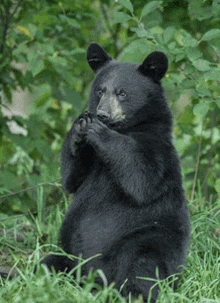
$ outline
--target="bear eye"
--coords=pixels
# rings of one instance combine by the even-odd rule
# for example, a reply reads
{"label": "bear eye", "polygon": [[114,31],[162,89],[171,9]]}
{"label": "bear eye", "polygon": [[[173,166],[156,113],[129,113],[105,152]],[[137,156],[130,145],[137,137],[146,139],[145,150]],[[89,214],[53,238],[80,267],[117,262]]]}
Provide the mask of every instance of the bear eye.
{"label": "bear eye", "polygon": [[116,93],[117,96],[124,99],[127,95],[125,91],[123,90],[117,90]]}
{"label": "bear eye", "polygon": [[101,98],[103,94],[103,93],[102,89],[98,89],[97,92],[98,97]]}
{"label": "bear eye", "polygon": [[126,97],[126,93],[123,91],[121,91],[119,95],[122,97]]}

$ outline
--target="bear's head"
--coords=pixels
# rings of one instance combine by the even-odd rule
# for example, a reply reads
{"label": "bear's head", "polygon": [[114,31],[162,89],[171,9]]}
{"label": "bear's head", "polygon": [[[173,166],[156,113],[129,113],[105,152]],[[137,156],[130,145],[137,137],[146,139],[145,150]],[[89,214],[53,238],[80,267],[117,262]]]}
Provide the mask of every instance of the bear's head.
{"label": "bear's head", "polygon": [[91,43],[87,52],[87,59],[91,69],[97,74],[93,82],[90,95],[89,108],[92,115],[97,116],[99,120],[106,124],[110,127],[118,130],[130,128],[141,124],[152,123],[160,123],[171,124],[171,114],[166,101],[161,84],[161,80],[164,76],[168,67],[168,60],[165,54],[161,52],[154,52],[147,56],[141,65],[126,63],[120,63],[113,59],[104,51],[102,47],[95,43]]}

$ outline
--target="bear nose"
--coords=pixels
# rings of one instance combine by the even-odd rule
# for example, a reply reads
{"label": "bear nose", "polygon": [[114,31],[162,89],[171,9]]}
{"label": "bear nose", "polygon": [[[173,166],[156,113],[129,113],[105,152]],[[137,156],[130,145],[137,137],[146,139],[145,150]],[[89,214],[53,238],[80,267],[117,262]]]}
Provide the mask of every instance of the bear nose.
{"label": "bear nose", "polygon": [[107,120],[111,117],[110,116],[107,112],[100,110],[98,110],[97,113],[97,117],[101,120]]}

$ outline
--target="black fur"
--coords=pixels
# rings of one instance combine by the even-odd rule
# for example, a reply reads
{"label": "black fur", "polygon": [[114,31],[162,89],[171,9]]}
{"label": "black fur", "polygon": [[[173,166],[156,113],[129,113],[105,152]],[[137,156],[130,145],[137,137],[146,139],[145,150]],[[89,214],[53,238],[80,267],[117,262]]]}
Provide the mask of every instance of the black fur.
{"label": "black fur", "polygon": [[144,60],[144,61],[142,65],[139,67],[139,71],[141,71],[144,75],[149,76],[157,81],[160,81],[164,76],[167,71],[168,67],[168,60],[164,53],[160,52],[155,52],[151,54]]}
{"label": "black fur", "polygon": [[[97,74],[92,86],[90,98],[90,112],[82,114],[74,123],[66,138],[62,153],[62,165],[63,183],[65,190],[69,193],[74,193],[74,200],[64,220],[61,232],[62,247],[69,254],[77,255],[82,254],[85,259],[101,252],[101,257],[96,258],[83,267],[83,273],[87,274],[90,268],[103,270],[109,283],[114,281],[118,289],[128,279],[122,291],[125,296],[131,292],[134,296],[142,293],[146,301],[153,282],[137,279],[137,277],[145,277],[156,278],[156,268],[159,268],[159,277],[163,279],[175,273],[181,272],[186,259],[190,232],[189,212],[186,203],[182,186],[180,163],[177,153],[172,143],[172,116],[167,104],[160,82],[166,71],[168,62],[166,56],[162,53],[156,52],[147,57],[141,66],[128,63],[119,63],[108,56],[101,47],[94,43],[89,46],[87,55],[88,61],[91,67]],[[109,118],[103,122],[98,119],[96,109],[101,100],[113,100],[117,101],[125,116],[117,121],[113,121]],[[58,271],[69,271],[76,265],[74,261],[51,255],[43,261],[49,268],[53,267]],[[154,288],[152,302],[156,300],[158,293],[158,289]]]}
{"label": "black fur", "polygon": [[99,68],[103,67],[104,64],[111,60],[112,60],[110,56],[108,56],[101,46],[95,43],[91,43],[88,50],[87,55],[87,60],[90,66],[94,72],[97,72]]}

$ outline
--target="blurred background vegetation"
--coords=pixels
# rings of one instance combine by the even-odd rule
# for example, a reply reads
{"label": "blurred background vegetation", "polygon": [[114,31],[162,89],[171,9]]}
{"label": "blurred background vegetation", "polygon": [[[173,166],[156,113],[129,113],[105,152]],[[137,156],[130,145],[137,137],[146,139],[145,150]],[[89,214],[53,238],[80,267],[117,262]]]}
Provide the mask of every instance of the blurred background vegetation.
{"label": "blurred background vegetation", "polygon": [[188,200],[192,201],[197,197],[198,193],[202,194],[204,205],[216,202],[220,194],[220,41],[220,0],[168,0],[164,1],[122,0],[88,0],[80,1],[64,0],[60,1],[50,0],[33,1],[29,0],[0,0],[0,219],[15,214],[27,214],[31,212],[39,212],[39,208],[51,207],[63,200],[60,169],[60,153],[63,141],[74,120],[82,111],[86,110],[91,82],[94,76],[86,61],[86,50],[90,42],[98,42],[113,57],[122,62],[141,63],[150,52],[157,50],[165,52],[168,56],[170,65],[168,73],[163,82],[166,94],[174,116],[174,141],[182,161],[184,184]]}

